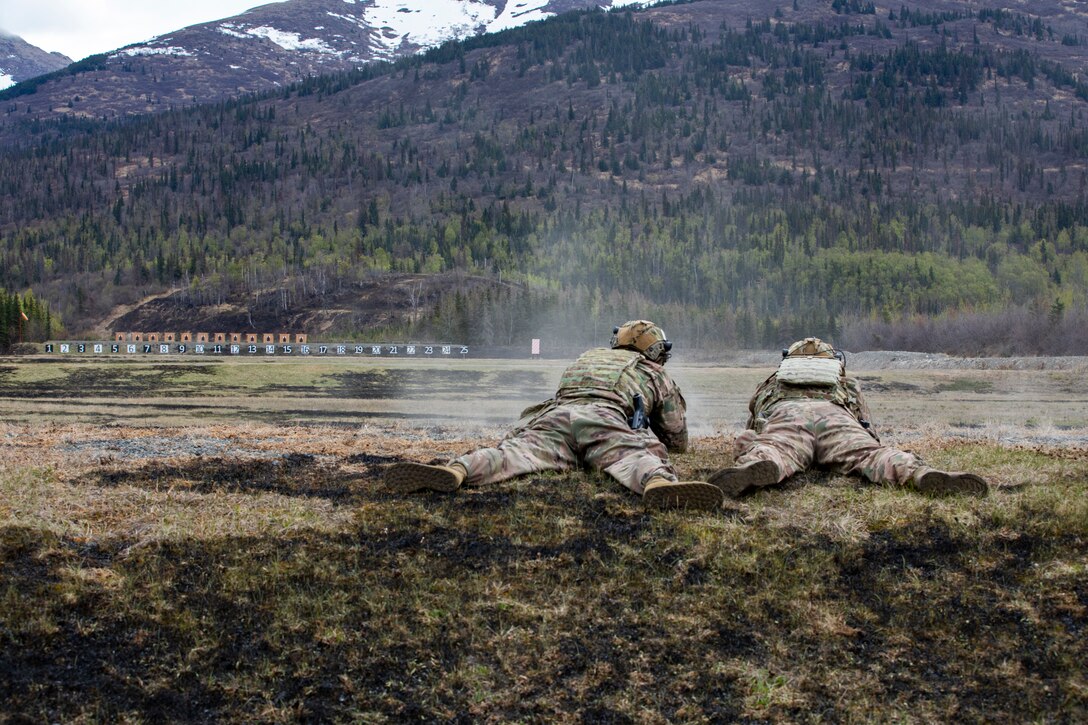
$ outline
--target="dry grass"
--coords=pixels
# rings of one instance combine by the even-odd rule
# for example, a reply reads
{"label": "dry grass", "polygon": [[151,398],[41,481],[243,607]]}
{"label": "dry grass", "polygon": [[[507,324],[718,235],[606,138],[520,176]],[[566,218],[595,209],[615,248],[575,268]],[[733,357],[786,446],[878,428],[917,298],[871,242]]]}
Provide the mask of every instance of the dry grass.
{"label": "dry grass", "polygon": [[[1088,719],[1088,448],[1065,428],[997,423],[958,428],[938,416],[915,426],[910,405],[893,405],[889,437],[942,466],[979,471],[997,486],[987,499],[934,499],[815,471],[709,515],[674,512],[648,516],[637,498],[606,478],[585,474],[533,476],[455,495],[390,496],[380,486],[381,467],[396,460],[432,461],[487,442],[501,430],[370,417],[350,425],[240,422],[129,425],[102,401],[107,422],[53,423],[34,397],[8,399],[27,419],[0,426],[0,721],[489,722],[1074,722]],[[675,463],[686,478],[729,463],[734,422],[701,436]],[[1007,396],[1008,390],[920,376],[910,378],[936,403],[954,395]],[[711,369],[691,369],[685,383],[699,401],[722,382]],[[248,398],[252,411],[281,404],[268,379]],[[499,405],[519,404],[495,380]],[[727,374],[739,382],[760,376],[750,370]],[[723,418],[740,393],[724,396]]]}
{"label": "dry grass", "polygon": [[[921,438],[915,448],[935,462],[982,471],[1006,485],[989,498],[936,500],[814,471],[711,515],[645,514],[636,498],[604,478],[583,474],[532,477],[455,495],[388,496],[379,489],[380,468],[392,459],[433,460],[485,441],[427,439],[409,428],[366,429],[249,425],[165,428],[0,425],[0,667],[6,716],[45,721],[172,720],[400,722],[406,720],[677,722],[764,721],[1074,721],[1088,714],[1084,623],[1088,620],[1088,452]],[[687,476],[715,467],[728,458],[730,436],[703,437],[677,464]],[[151,441],[159,452],[221,442],[216,456],[146,455]]]}

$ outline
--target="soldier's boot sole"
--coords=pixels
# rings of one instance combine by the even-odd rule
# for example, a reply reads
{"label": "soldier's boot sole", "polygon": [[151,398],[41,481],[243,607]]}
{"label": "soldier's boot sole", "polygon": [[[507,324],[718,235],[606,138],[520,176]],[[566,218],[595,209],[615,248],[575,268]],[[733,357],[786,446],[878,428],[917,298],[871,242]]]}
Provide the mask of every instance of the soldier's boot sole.
{"label": "soldier's boot sole", "polygon": [[457,490],[463,481],[464,477],[459,470],[450,467],[429,465],[409,462],[393,464],[386,469],[383,478],[384,487],[388,491],[398,493],[408,493],[424,490],[429,490],[443,492],[451,492]]}
{"label": "soldier's boot sole", "polygon": [[915,479],[915,488],[918,492],[932,496],[969,495],[982,497],[988,494],[989,487],[985,480],[977,475],[969,473],[950,473],[942,471],[930,470]]}
{"label": "soldier's boot sole", "polygon": [[740,466],[722,469],[709,476],[709,482],[721,489],[726,497],[735,499],[740,497],[746,492],[778,483],[781,471],[773,461],[765,460],[759,460]]}
{"label": "soldier's boot sole", "polygon": [[646,508],[659,510],[674,509],[703,510],[718,510],[723,504],[723,495],[719,488],[706,482],[692,481],[677,482],[667,481],[649,483],[643,495],[643,501]]}

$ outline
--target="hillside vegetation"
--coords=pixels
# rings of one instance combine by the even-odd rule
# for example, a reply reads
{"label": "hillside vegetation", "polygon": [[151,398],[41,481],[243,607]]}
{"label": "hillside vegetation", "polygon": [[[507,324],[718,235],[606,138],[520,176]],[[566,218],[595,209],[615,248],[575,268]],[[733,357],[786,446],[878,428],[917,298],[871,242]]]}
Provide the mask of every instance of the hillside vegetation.
{"label": "hillside vegetation", "polygon": [[[692,345],[763,345],[803,332],[838,334],[876,323],[914,329],[933,317],[1023,314],[1052,329],[1055,346],[1083,323],[1088,292],[1088,95],[1082,22],[1059,3],[1032,5],[1034,14],[1008,12],[988,3],[921,2],[884,10],[861,2],[712,2],[708,0],[622,13],[577,13],[440,48],[415,59],[305,81],[273,94],[113,123],[28,124],[0,157],[0,287],[36,290],[75,330],[92,325],[114,304],[179,285],[178,306],[201,306],[276,291],[287,315],[378,274],[458,271],[518,284],[457,289],[427,301],[428,311],[396,322],[401,329],[459,335],[466,342],[508,344],[545,321],[587,337],[591,328],[637,311],[680,327]],[[11,104],[33,103],[33,94],[10,99]]]}

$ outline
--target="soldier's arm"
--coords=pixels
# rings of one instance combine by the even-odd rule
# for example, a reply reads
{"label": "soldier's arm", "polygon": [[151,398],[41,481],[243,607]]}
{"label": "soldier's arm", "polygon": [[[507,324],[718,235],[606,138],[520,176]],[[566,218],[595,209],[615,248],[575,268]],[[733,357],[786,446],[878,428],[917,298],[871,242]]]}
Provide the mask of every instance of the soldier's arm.
{"label": "soldier's arm", "polygon": [[761,411],[762,404],[766,397],[766,393],[771,386],[773,386],[777,378],[776,373],[771,373],[757,388],[748,404],[749,416],[746,424],[746,428],[756,430],[756,419]]}
{"label": "soldier's arm", "polygon": [[845,379],[848,393],[848,405],[855,416],[860,420],[870,421],[871,418],[869,409],[856,378],[847,376]]}
{"label": "soldier's arm", "polygon": [[848,376],[846,379],[846,386],[848,394],[848,408],[863,427],[875,438],[879,441],[879,437],[871,424],[871,417],[869,409],[856,379]]}
{"label": "soldier's arm", "polygon": [[533,417],[547,409],[554,407],[555,403],[554,397],[530,406],[529,406],[522,410],[519,416],[519,419],[524,419]]}
{"label": "soldier's arm", "polygon": [[670,452],[681,453],[687,450],[689,440],[686,419],[686,402],[678,386],[668,376],[662,375],[656,387],[659,397],[650,415],[650,428]]}

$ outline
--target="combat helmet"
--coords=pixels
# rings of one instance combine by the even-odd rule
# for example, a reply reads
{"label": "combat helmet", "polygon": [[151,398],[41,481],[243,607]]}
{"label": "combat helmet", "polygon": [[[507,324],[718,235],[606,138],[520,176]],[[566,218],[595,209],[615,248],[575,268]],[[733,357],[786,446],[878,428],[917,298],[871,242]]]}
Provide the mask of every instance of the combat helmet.
{"label": "combat helmet", "polygon": [[830,344],[815,337],[809,337],[802,340],[796,341],[787,349],[782,349],[782,358],[803,356],[807,357],[838,358],[835,350]]}
{"label": "combat helmet", "polygon": [[613,349],[622,348],[635,350],[651,361],[663,365],[671,356],[672,342],[667,339],[663,330],[651,321],[643,320],[626,321],[623,325],[614,327],[610,345]]}
{"label": "combat helmet", "polygon": [[836,349],[829,343],[815,337],[808,337],[793,343],[789,348],[781,350],[783,359],[794,358],[830,358],[837,359],[845,372],[846,362],[846,355],[843,351]]}

